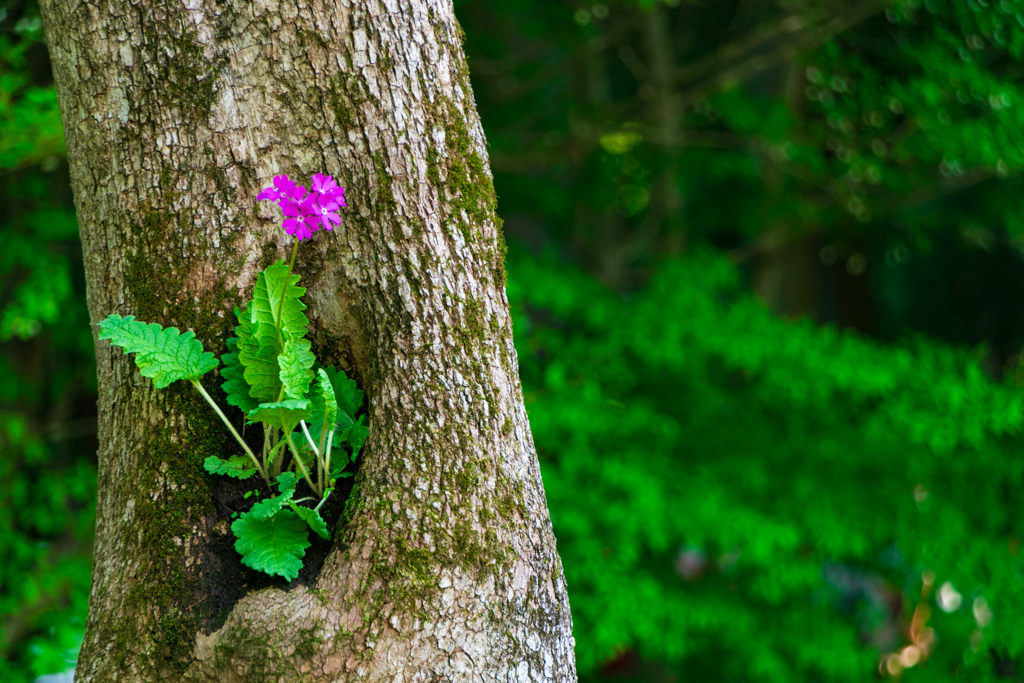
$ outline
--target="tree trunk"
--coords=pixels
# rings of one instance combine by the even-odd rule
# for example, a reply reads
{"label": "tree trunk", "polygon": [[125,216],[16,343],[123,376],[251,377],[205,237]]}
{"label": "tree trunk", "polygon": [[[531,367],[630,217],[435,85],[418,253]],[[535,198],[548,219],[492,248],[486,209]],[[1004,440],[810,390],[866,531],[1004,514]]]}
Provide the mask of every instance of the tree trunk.
{"label": "tree trunk", "polygon": [[314,349],[323,362],[343,365],[367,392],[371,434],[331,547],[292,584],[268,580],[241,567],[228,526],[236,491],[204,474],[206,456],[234,454],[222,426],[185,382],[157,391],[122,352],[97,342],[100,418],[99,510],[89,621],[76,681],[293,681],[576,680],[569,606],[520,387],[504,278],[504,248],[482,133],[461,46],[461,33],[449,0],[300,0],[296,3],[203,0],[84,3],[77,0],[44,0],[42,9],[58,89],[86,262],[89,306],[93,323],[113,312],[191,331],[218,356],[232,327],[234,307],[250,297],[257,270],[291,250],[276,206],[254,200],[276,173],[306,180],[314,172],[332,173],[348,190],[342,226],[302,244],[295,267],[307,292]]}
{"label": "tree trunk", "polygon": [[651,220],[655,222],[652,236],[660,244],[664,244],[666,253],[677,255],[686,250],[686,232],[682,219],[683,199],[679,187],[679,170],[678,159],[684,139],[679,95],[674,86],[672,76],[677,64],[673,47],[674,39],[669,8],[656,5],[648,13],[646,34],[648,46],[651,80],[656,93],[653,107],[656,127],[660,133],[659,143],[663,145],[662,157],[663,165],[653,187],[655,197],[651,212]]}

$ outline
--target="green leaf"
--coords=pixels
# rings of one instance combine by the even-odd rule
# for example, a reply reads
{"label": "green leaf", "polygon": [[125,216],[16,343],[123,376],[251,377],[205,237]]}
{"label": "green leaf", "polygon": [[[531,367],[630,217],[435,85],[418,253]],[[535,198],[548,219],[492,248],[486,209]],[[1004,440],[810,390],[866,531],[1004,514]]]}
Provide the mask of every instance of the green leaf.
{"label": "green leaf", "polygon": [[245,378],[251,385],[250,394],[261,403],[277,401],[281,396],[280,369],[278,358],[273,347],[260,347],[253,358],[251,367],[246,368]]}
{"label": "green leaf", "polygon": [[338,408],[333,388],[327,374],[323,368],[318,368],[311,395],[313,417],[310,424],[311,433],[317,438],[324,433],[325,425],[334,426],[338,416]]}
{"label": "green leaf", "polygon": [[[344,439],[344,433],[357,422],[355,420],[349,413],[339,410],[338,412],[336,424],[337,430],[337,434],[336,438]],[[337,443],[341,443],[344,441],[340,441]]]}
{"label": "green leaf", "polygon": [[297,479],[296,475],[290,471],[277,476],[279,495],[257,502],[246,515],[250,516],[256,519],[268,519],[274,515],[283,508],[285,504],[290,502],[294,496]]}
{"label": "green leaf", "polygon": [[[348,443],[352,450],[352,463],[359,457],[359,452],[370,434],[370,428],[361,423],[366,419],[366,415],[360,415],[358,420],[352,423],[347,427],[338,429],[335,433],[334,444],[339,447],[342,443]],[[334,460],[333,454],[330,460]]]}
{"label": "green leaf", "polygon": [[[330,540],[330,533],[325,522],[321,517],[318,511],[313,509],[303,507],[293,502],[289,502],[289,506],[302,520],[306,522],[311,529],[320,536],[325,539]],[[324,501],[329,497],[330,491],[328,490],[324,496]]]}
{"label": "green leaf", "polygon": [[283,494],[289,492],[294,493],[299,479],[298,475],[292,472],[283,472],[276,477],[276,481],[278,482],[279,491]]}
{"label": "green leaf", "polygon": [[223,475],[239,479],[247,479],[258,473],[249,457],[236,455],[224,460],[216,456],[208,456],[204,462],[204,467],[208,473]]}
{"label": "green leaf", "polygon": [[278,261],[259,274],[254,291],[251,309],[251,319],[256,331],[256,336],[262,346],[273,345],[276,349],[277,337],[277,325],[280,324],[282,342],[301,339],[307,334],[308,320],[303,312],[306,307],[300,299],[307,289],[297,286],[299,275],[288,275],[288,268],[283,261]]}
{"label": "green leaf", "polygon": [[336,479],[348,476],[353,476],[353,473],[345,473],[344,470],[351,461],[347,453],[339,447],[336,451],[332,451],[331,471],[329,474],[329,479]]}
{"label": "green leaf", "polygon": [[289,399],[304,399],[309,390],[309,385],[313,378],[312,367],[316,360],[314,354],[310,351],[311,341],[300,339],[289,339],[285,344],[284,352],[279,356],[278,361],[280,368],[280,379],[283,385],[285,394]]}
{"label": "green leaf", "polygon": [[261,403],[258,408],[247,414],[251,423],[259,421],[288,433],[292,432],[301,420],[308,420],[312,414],[310,409],[311,405],[309,400],[304,399],[300,400],[289,400],[271,403]]}
{"label": "green leaf", "polygon": [[368,437],[369,429],[362,424],[364,416],[360,416],[359,420],[343,432],[343,438],[352,446],[352,460],[355,460]]}
{"label": "green leaf", "polygon": [[315,359],[309,350],[310,342],[304,339],[308,326],[308,320],[303,312],[306,308],[299,298],[306,290],[296,285],[299,279],[297,275],[288,276],[288,268],[281,261],[259,273],[251,304],[247,310],[239,314],[240,325],[235,329],[238,337],[239,360],[245,368],[244,377],[250,386],[250,395],[260,403],[276,402],[280,397],[282,388],[289,399],[304,399],[313,376],[311,370]]}
{"label": "green leaf", "polygon": [[349,379],[344,371],[329,366],[324,369],[333,388],[339,410],[349,415],[353,422],[364,401],[364,392],[358,388],[355,380]]}
{"label": "green leaf", "polygon": [[226,344],[229,352],[221,356],[222,365],[221,376],[224,380],[222,387],[226,394],[226,400],[228,404],[240,408],[245,414],[258,407],[259,403],[250,393],[250,387],[244,376],[244,368],[239,361],[238,344],[239,338],[232,337],[227,340]]}
{"label": "green leaf", "polygon": [[164,329],[156,323],[148,324],[137,321],[131,316],[112,315],[98,324],[101,329],[98,339],[109,339],[113,345],[122,347],[126,353],[136,353],[135,361],[142,375],[153,379],[155,388],[163,388],[175,381],[185,379],[194,380],[218,366],[218,362],[211,353],[204,351],[201,342],[195,339],[192,331],[181,333],[175,328]]}
{"label": "green leaf", "polygon": [[250,311],[235,309],[240,324],[235,328],[239,361],[244,369],[244,379],[249,387],[249,394],[257,403],[272,402],[279,398],[280,388],[280,372],[274,346],[261,347],[256,335],[255,327],[252,322]]}
{"label": "green leaf", "polygon": [[307,523],[291,510],[280,510],[272,516],[265,518],[258,518],[249,513],[241,517],[232,524],[231,528],[236,537],[235,549],[242,555],[242,563],[251,568],[272,575],[279,575],[291,581],[295,579],[302,566],[302,560],[305,550],[310,544],[308,538]]}
{"label": "green leaf", "polygon": [[323,397],[325,422],[329,424],[334,423],[336,420],[339,406],[338,406],[336,394],[326,371],[322,368],[317,371],[317,384]]}

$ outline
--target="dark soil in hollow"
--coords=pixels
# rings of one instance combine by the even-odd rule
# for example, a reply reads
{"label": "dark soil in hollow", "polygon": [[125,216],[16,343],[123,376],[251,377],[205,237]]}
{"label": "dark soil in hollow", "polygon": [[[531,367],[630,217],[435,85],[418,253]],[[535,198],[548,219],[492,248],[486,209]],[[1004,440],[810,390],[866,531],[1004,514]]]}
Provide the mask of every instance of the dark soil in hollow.
{"label": "dark soil in hollow", "polygon": [[[289,582],[281,577],[273,577],[241,565],[241,557],[234,547],[236,539],[230,529],[232,514],[248,511],[258,499],[254,496],[244,497],[246,492],[256,490],[262,498],[267,496],[265,486],[257,476],[245,481],[224,477],[215,477],[214,494],[214,514],[206,519],[208,535],[202,558],[203,567],[199,574],[198,601],[195,607],[198,611],[203,632],[209,634],[221,627],[236,603],[249,593],[272,586],[285,589],[312,584],[318,576],[328,555],[336,543],[335,534],[337,525],[353,486],[354,477],[338,479],[334,492],[319,511],[332,535],[332,540],[326,540],[309,530],[310,546],[306,549],[302,567],[296,580]],[[300,480],[296,490],[295,499],[314,496],[305,481]]]}

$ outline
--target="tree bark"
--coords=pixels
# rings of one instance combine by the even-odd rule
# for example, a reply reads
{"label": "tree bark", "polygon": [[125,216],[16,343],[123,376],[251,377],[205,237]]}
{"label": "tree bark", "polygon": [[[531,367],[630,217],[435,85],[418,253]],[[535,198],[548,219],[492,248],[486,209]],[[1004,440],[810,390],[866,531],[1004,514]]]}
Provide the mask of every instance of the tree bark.
{"label": "tree bark", "polygon": [[100,419],[99,509],[90,613],[76,681],[575,681],[570,608],[522,397],[504,280],[503,243],[485,147],[461,45],[461,33],[448,0],[253,0],[117,1],[43,0],[42,9],[60,101],[86,263],[89,308],[94,323],[112,312],[193,331],[218,356],[233,325],[232,309],[250,297],[257,270],[291,250],[276,206],[254,200],[276,173],[306,180],[314,172],[332,173],[348,191],[342,226],[301,245],[296,266],[307,292],[314,348],[322,362],[343,365],[367,392],[370,435],[356,480],[325,557],[288,586],[241,568],[228,527],[236,491],[202,472],[206,456],[233,454],[224,428],[185,382],[157,391],[122,352],[97,342]]}

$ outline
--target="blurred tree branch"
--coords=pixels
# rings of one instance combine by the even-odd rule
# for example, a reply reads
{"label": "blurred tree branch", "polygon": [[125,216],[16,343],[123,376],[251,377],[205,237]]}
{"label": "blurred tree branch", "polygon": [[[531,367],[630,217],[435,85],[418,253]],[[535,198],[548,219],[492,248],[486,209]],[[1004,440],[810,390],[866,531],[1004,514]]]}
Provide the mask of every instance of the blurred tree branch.
{"label": "blurred tree branch", "polygon": [[[677,70],[674,77],[676,83],[690,85],[676,95],[677,107],[682,110],[718,91],[749,80],[755,76],[792,60],[800,53],[823,44],[845,31],[883,11],[885,6],[878,0],[869,0],[845,9],[839,13],[825,16],[820,11],[811,15],[795,14],[788,16],[768,27],[754,30],[751,35],[727,44],[700,60]],[[786,38],[783,42],[774,44],[779,38]]]}
{"label": "blurred tree branch", "polygon": [[[689,85],[677,98],[679,107],[684,108],[721,87],[736,82],[741,82],[791,59],[800,52],[820,45],[852,27],[882,12],[886,8],[883,0],[866,0],[850,6],[845,3],[815,8],[809,11],[790,14],[773,23],[755,29],[739,38],[724,44],[708,55],[674,70],[670,80],[673,85]],[[637,80],[647,80],[653,73],[620,38],[633,32],[636,20],[616,23],[615,28],[578,46],[571,56],[585,58],[612,48]],[[502,92],[499,101],[513,101],[543,86],[563,74],[562,62],[553,61],[538,70],[527,79]],[[518,60],[489,60],[473,59],[474,73],[492,76],[509,73]]]}
{"label": "blurred tree branch", "polygon": [[[865,0],[852,5],[830,5],[803,12],[790,14],[770,24],[756,28],[747,34],[725,44],[698,60],[673,70],[670,76],[657,78],[656,88],[668,90],[678,87],[684,88],[674,94],[664,93],[663,98],[671,101],[671,109],[680,112],[721,89],[742,82],[793,59],[798,53],[814,48],[883,11],[885,7],[883,0]],[[617,23],[615,28],[578,46],[571,57],[591,58],[608,49],[615,49],[617,56],[639,82],[654,79],[652,67],[645,65],[622,38],[635,28],[636,20]],[[515,83],[512,87],[498,88],[497,103],[513,102],[545,86],[564,72],[561,61],[555,60],[540,68],[527,79]],[[516,60],[487,60],[473,59],[473,72],[492,78],[512,72]],[[629,113],[648,106],[647,101],[631,99],[604,112],[620,119]]]}
{"label": "blurred tree branch", "polygon": [[804,13],[793,13],[772,24],[756,28],[747,35],[723,45],[710,54],[675,71],[673,80],[678,84],[703,84],[688,91],[717,86],[732,80],[743,81],[767,69],[789,60],[799,52],[823,44],[837,35],[883,11],[884,5],[881,0],[867,0],[850,6],[846,2],[839,6],[823,7]]}

